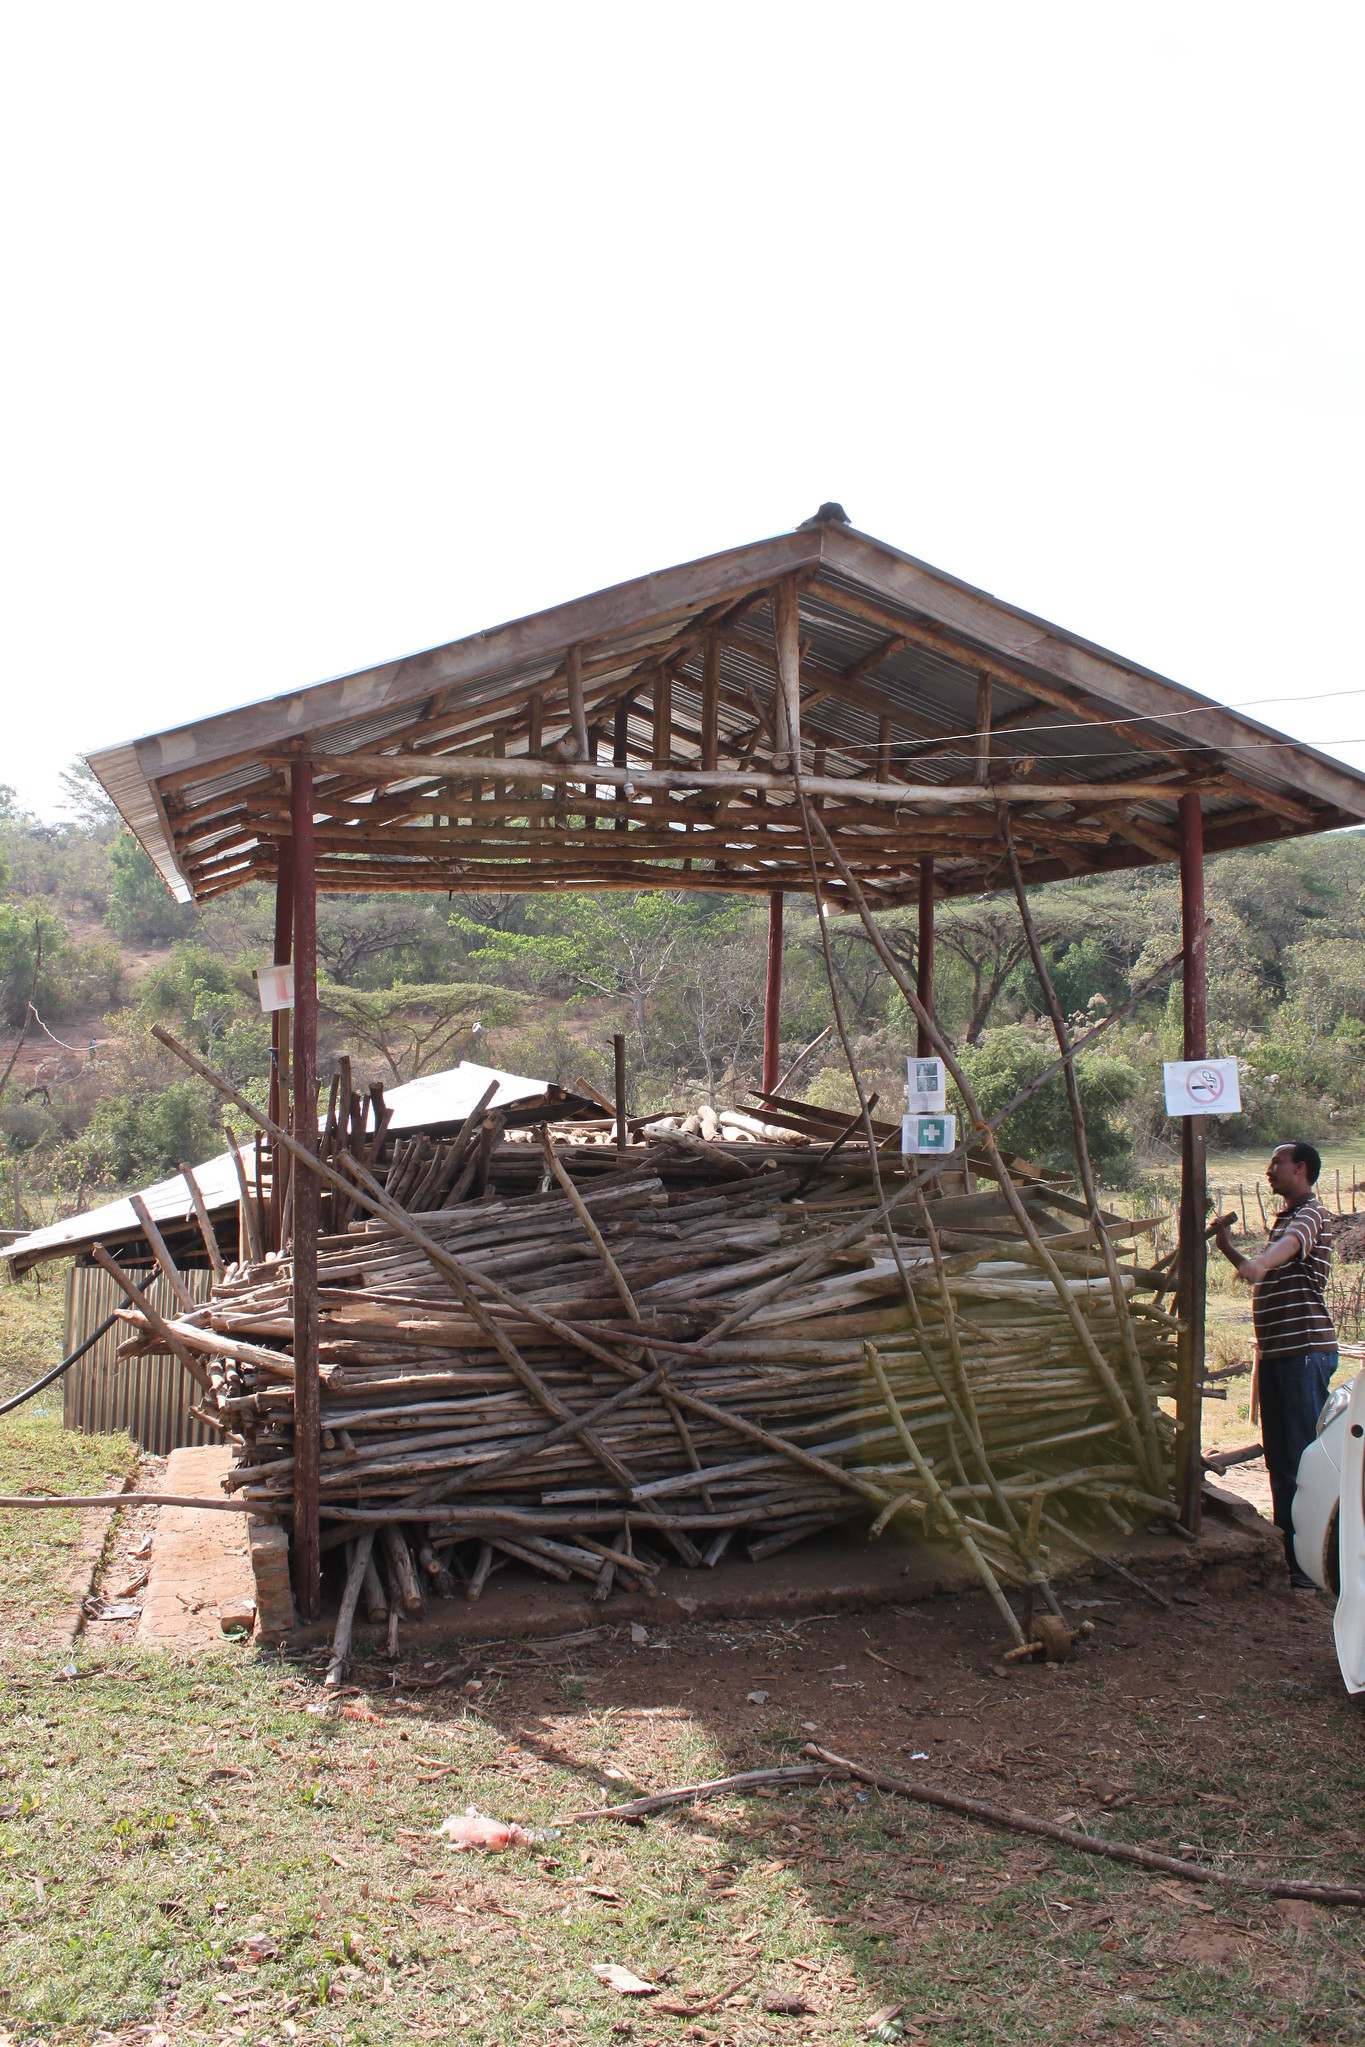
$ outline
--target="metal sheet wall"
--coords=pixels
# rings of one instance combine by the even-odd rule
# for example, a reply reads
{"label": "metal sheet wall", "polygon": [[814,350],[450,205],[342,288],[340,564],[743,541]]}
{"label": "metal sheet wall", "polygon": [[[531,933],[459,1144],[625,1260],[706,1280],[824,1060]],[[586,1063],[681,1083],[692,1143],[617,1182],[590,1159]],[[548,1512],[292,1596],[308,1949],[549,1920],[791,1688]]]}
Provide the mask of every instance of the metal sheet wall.
{"label": "metal sheet wall", "polygon": [[[126,1323],[109,1330],[87,1356],[70,1369],[64,1380],[63,1418],[65,1426],[88,1434],[127,1432],[144,1450],[161,1456],[178,1447],[216,1443],[221,1439],[189,1413],[199,1391],[176,1357],[158,1355],[116,1360],[116,1348],[132,1332]],[[67,1278],[64,1355],[69,1355],[125,1298],[113,1278],[99,1267],[73,1265]],[[178,1307],[161,1272],[130,1272],[160,1312],[171,1317]],[[195,1300],[208,1298],[212,1274],[188,1269],[182,1277]]]}

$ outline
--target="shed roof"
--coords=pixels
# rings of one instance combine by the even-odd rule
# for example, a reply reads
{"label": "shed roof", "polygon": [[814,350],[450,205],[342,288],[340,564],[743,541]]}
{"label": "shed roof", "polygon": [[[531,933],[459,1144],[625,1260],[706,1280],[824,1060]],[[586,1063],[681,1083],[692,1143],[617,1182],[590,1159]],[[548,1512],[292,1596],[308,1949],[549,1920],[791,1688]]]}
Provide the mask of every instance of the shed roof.
{"label": "shed roof", "polygon": [[1026,879],[1039,881],[1175,858],[1175,802],[1191,788],[1201,793],[1210,852],[1352,824],[1365,817],[1365,774],[859,532],[827,507],[796,531],[628,582],[455,642],[95,753],[89,763],[177,896],[201,901],[276,872],[277,848],[289,831],[288,764],[314,760],[319,887],[325,890],[678,886],[722,890],[810,889],[812,878],[782,744],[777,618],[784,589],[799,606],[800,766],[843,855],[876,903],[913,899],[921,855],[935,855],[939,893],[979,892],[1002,879],[997,809],[1007,804]]}

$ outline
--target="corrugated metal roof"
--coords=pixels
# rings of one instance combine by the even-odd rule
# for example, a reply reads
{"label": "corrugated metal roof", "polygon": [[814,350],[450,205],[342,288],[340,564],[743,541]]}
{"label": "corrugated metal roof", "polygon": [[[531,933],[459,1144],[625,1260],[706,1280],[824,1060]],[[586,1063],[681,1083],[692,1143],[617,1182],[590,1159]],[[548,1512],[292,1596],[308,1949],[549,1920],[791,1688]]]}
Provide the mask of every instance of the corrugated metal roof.
{"label": "corrugated metal roof", "polygon": [[[612,707],[625,686],[638,698],[662,667],[672,671],[675,731],[669,759],[680,767],[699,759],[703,627],[720,637],[720,738],[733,744],[771,718],[775,692],[773,589],[786,577],[799,579],[805,772],[818,749],[833,777],[868,776],[890,720],[891,778],[908,785],[899,820],[913,813],[915,786],[954,787],[973,780],[977,672],[992,676],[992,760],[997,770],[1074,786],[1078,803],[1102,802],[1107,788],[1166,779],[1172,787],[1130,812],[1169,837],[1180,787],[1195,777],[1217,843],[1248,843],[1365,818],[1365,775],[843,524],[825,523],[649,576],[450,644],[89,756],[92,766],[176,893],[207,897],[273,872],[282,793],[280,753],[303,744],[337,753],[430,752],[433,778],[448,778],[457,754],[489,750],[494,707],[514,737],[508,756],[530,754],[526,713],[532,700],[544,705],[539,754],[547,755],[568,729],[566,658],[575,646],[586,663],[585,703]],[[319,867],[324,887],[365,889],[373,875],[414,887],[476,886],[485,860],[494,886],[550,886],[585,869],[583,847],[523,840],[505,823],[483,843],[383,844],[393,797],[426,781],[389,785],[365,847],[354,811],[376,782],[358,770],[350,811],[327,812],[346,785],[324,775],[316,810],[331,834]],[[717,845],[714,871],[704,835],[689,845],[694,886],[772,885],[768,865]],[[1110,868],[1161,856],[1127,840],[1117,820],[1080,864]],[[632,878],[673,851],[594,847]],[[649,757],[651,717],[638,701],[627,715],[631,755]],[[632,819],[666,832],[668,801],[634,797]],[[1025,857],[1026,873],[1046,879],[1047,861],[1040,848]],[[810,877],[792,861],[785,885],[807,887]],[[464,797],[443,807],[469,814]]]}

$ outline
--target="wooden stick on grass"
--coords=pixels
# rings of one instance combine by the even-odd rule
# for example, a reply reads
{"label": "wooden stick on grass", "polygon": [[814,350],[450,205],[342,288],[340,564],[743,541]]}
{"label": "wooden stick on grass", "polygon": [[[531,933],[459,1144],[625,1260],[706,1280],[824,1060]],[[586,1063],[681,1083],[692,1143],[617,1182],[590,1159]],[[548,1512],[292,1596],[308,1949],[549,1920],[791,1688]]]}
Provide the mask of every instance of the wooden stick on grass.
{"label": "wooden stick on grass", "polygon": [[814,1743],[807,1743],[801,1752],[834,1770],[840,1770],[877,1789],[1013,1831],[1037,1835],[1073,1851],[1102,1856],[1174,1876],[1185,1882],[1219,1885],[1247,1892],[1365,1909],[1365,1888],[1315,1884],[1246,1876],[1185,1861],[1143,1847],[1077,1833],[1060,1824],[934,1786],[895,1778],[829,1751]]}
{"label": "wooden stick on grass", "polygon": [[367,1529],[357,1536],[351,1558],[332,1645],[331,1657],[324,1681],[326,1686],[335,1687],[341,1683],[348,1660],[357,1605],[369,1569],[375,1531]]}

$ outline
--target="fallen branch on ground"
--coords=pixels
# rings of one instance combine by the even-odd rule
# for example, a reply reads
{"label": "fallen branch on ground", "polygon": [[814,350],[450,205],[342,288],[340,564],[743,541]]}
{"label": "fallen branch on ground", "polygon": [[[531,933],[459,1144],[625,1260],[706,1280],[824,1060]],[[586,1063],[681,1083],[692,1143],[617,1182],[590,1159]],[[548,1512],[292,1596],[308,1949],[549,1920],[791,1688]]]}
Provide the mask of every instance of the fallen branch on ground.
{"label": "fallen branch on ground", "polygon": [[754,1770],[646,1796],[626,1804],[588,1810],[569,1815],[557,1824],[566,1824],[606,1818],[637,1818],[697,1799],[773,1784],[806,1785],[825,1781],[831,1774],[830,1768],[807,1765],[788,1765]]}
{"label": "fallen branch on ground", "polygon": [[1006,1829],[1040,1836],[1074,1851],[1102,1856],[1175,1876],[1190,1883],[1210,1883],[1270,1896],[1365,1909],[1365,1888],[1307,1883],[1246,1876],[1184,1861],[1143,1847],[1077,1833],[1064,1826],[959,1793],[896,1779],[808,1742],[801,1752],[836,1770],[844,1771],[872,1787]]}

